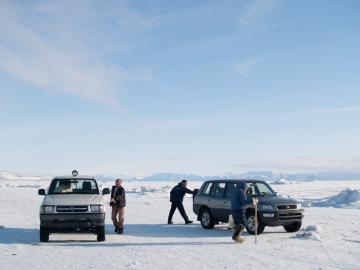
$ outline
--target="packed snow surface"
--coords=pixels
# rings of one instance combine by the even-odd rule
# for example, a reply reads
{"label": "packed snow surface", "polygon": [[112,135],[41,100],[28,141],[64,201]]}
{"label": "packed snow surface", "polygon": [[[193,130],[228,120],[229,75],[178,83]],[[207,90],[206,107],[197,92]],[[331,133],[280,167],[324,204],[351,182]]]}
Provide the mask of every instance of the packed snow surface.
{"label": "packed snow surface", "polygon": [[[178,211],[174,217],[174,225],[166,225],[169,208],[169,191],[177,182],[125,182],[124,186],[128,192],[124,235],[114,234],[109,212],[110,208],[107,203],[106,226],[106,242],[96,242],[96,236],[91,234],[52,234],[49,243],[39,243],[39,206],[43,197],[37,195],[37,187],[47,187],[49,181],[45,179],[32,179],[28,181],[13,179],[0,182],[0,261],[2,270],[15,269],[172,269],[338,269],[360,269],[360,251],[360,209],[347,206],[355,202],[357,192],[360,188],[360,181],[323,181],[277,185],[273,188],[283,195],[289,195],[303,202],[335,201],[337,206],[343,206],[335,208],[330,204],[319,207],[306,207],[302,229],[295,233],[286,233],[282,227],[266,228],[264,233],[258,236],[258,245],[254,244],[254,236],[244,233],[246,243],[236,244],[231,240],[232,230],[228,230],[226,224],[216,226],[214,230],[203,230],[192,210],[192,200],[190,195],[185,198],[184,204],[189,217],[196,222],[191,225],[184,225]],[[198,188],[201,182],[189,182],[190,188]],[[102,187],[110,187],[112,182],[101,182]],[[108,194],[105,201],[109,202]]]}

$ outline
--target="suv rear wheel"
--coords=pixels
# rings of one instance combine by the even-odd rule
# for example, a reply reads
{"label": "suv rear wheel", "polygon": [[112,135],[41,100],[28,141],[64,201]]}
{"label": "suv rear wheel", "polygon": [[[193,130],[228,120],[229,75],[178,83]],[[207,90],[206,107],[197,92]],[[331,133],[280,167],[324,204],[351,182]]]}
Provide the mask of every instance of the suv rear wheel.
{"label": "suv rear wheel", "polygon": [[105,226],[101,226],[96,228],[97,237],[97,241],[105,241]]}
{"label": "suv rear wheel", "polygon": [[[255,235],[255,213],[253,212],[247,216],[246,225],[246,229],[249,234],[254,235]],[[258,222],[257,229],[257,233],[258,235],[263,233],[265,228],[265,224],[263,224],[259,218],[259,216],[257,220]]]}
{"label": "suv rear wheel", "polygon": [[209,209],[206,208],[202,210],[200,214],[200,220],[201,224],[204,229],[210,229],[214,228],[215,222],[210,213]]}
{"label": "suv rear wheel", "polygon": [[49,233],[48,229],[41,226],[40,227],[40,241],[43,242],[48,242],[49,240]]}
{"label": "suv rear wheel", "polygon": [[289,232],[296,232],[300,230],[302,223],[303,222],[296,222],[283,226],[286,231]]}

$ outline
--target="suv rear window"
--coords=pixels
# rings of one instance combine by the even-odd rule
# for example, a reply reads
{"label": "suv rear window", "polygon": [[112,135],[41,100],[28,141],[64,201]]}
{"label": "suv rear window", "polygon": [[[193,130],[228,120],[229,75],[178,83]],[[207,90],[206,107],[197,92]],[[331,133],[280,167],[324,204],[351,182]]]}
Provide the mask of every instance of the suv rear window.
{"label": "suv rear window", "polygon": [[215,183],[209,182],[205,184],[201,191],[201,194],[204,195],[210,195],[210,193],[214,184]]}

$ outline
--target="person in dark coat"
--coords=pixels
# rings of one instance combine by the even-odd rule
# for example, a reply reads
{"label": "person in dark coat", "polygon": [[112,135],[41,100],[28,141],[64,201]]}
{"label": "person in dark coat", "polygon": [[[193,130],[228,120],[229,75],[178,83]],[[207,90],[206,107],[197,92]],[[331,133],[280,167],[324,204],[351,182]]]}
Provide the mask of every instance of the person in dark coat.
{"label": "person in dark coat", "polygon": [[186,214],[183,204],[183,200],[186,193],[190,194],[194,194],[195,193],[191,190],[187,188],[187,180],[183,180],[171,190],[170,195],[171,208],[169,213],[168,220],[168,224],[173,224],[172,219],[176,209],[178,209],[185,222],[185,224],[189,224],[193,222],[194,221],[189,220],[188,216]]}
{"label": "person in dark coat", "polygon": [[240,242],[244,241],[244,239],[240,237],[241,232],[245,229],[246,223],[246,215],[245,217],[246,206],[253,203],[252,199],[247,197],[246,192],[246,191],[249,187],[247,183],[241,182],[240,181],[237,185],[236,189],[233,193],[231,199],[231,212],[236,225],[232,238],[234,241],[238,241]]}
{"label": "person in dark coat", "polygon": [[122,186],[122,180],[120,179],[116,179],[115,184],[112,188],[111,193],[111,199],[110,204],[112,207],[112,213],[111,217],[114,225],[115,227],[115,232],[119,234],[122,234],[124,230],[124,214],[126,203],[125,190]]}

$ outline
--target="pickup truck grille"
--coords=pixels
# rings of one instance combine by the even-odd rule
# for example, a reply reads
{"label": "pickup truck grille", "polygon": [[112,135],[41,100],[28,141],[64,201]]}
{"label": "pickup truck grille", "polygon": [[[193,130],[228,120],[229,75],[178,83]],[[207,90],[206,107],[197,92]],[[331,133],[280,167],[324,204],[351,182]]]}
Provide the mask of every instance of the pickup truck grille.
{"label": "pickup truck grille", "polygon": [[58,206],[56,207],[56,211],[59,213],[76,213],[87,212],[88,210],[88,206],[84,205],[86,206]]}
{"label": "pickup truck grille", "polygon": [[294,205],[279,205],[277,206],[278,210],[292,210],[297,209],[297,205],[296,204]]}

